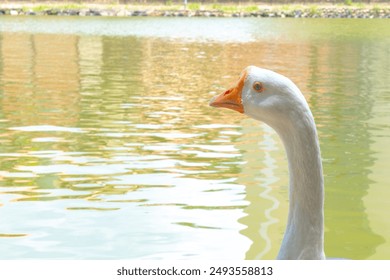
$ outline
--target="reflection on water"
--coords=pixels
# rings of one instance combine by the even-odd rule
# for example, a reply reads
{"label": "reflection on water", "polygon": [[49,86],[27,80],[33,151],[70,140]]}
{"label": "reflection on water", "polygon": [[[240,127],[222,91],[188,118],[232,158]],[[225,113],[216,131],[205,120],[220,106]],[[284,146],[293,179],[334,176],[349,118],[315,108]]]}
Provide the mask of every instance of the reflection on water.
{"label": "reflection on water", "polygon": [[[274,69],[292,78],[304,92],[316,117],[320,136],[326,184],[326,252],[328,256],[356,259],[390,258],[390,227],[386,218],[389,176],[385,171],[390,159],[390,151],[385,144],[389,139],[389,91],[386,83],[390,72],[389,43],[383,33],[387,21],[352,21],[346,30],[345,21],[311,21],[317,29],[307,28],[307,20],[294,21],[246,19],[223,19],[223,23],[236,27],[245,35],[236,38],[229,33],[212,33],[222,28],[218,20],[184,19],[190,28],[211,31],[192,34],[190,39],[181,37],[181,19],[108,20],[84,19],[74,24],[75,19],[64,19],[52,22],[48,33],[42,30],[48,19],[18,19],[1,17],[2,25],[8,28],[0,33],[0,243],[3,259],[27,258],[154,259],[273,259],[278,252],[287,218],[288,198],[287,164],[281,142],[270,128],[234,113],[207,107],[210,97],[230,85],[245,66],[252,64]],[[180,27],[175,33],[170,24]],[[98,27],[105,23],[105,33]],[[296,30],[294,37],[287,31]],[[343,37],[337,30],[344,29]]]}

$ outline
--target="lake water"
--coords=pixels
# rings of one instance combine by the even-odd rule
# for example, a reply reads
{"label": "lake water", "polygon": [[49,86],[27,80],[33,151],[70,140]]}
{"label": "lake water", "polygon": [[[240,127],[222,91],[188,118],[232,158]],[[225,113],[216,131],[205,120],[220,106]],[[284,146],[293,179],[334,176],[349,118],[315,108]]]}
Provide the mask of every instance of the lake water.
{"label": "lake water", "polygon": [[210,97],[233,85],[244,66],[255,65],[272,69],[289,77],[301,88],[311,107],[318,126],[325,176],[325,252],[328,257],[356,259],[390,259],[390,171],[390,29],[388,20],[317,19],[161,18],[119,18],[11,17],[1,16],[0,24],[0,259],[274,259],[278,252],[286,224],[288,204],[288,171],[284,150],[278,137],[269,127],[231,111],[208,107]]}

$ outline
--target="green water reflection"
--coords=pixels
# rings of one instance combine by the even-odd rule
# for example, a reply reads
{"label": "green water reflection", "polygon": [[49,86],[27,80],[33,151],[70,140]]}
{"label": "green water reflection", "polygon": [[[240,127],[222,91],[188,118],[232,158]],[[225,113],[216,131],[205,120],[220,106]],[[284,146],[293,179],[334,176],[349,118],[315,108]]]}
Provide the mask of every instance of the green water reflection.
{"label": "green water reflection", "polygon": [[[325,252],[330,257],[357,259],[390,259],[390,226],[387,220],[390,176],[386,171],[390,159],[389,138],[390,91],[387,84],[390,71],[388,21],[383,21],[222,19],[218,20],[184,19],[190,29],[205,31],[182,37],[171,25],[180,26],[180,19],[100,19],[61,19],[43,32],[47,19],[16,19],[3,17],[0,38],[0,241],[1,259],[36,258],[116,259],[121,258],[162,259],[273,259],[277,254],[286,224],[288,204],[287,162],[280,141],[270,128],[237,114],[208,107],[209,98],[229,86],[245,66],[253,64],[273,69],[290,77],[303,91],[314,113],[320,135],[326,186]],[[233,32],[216,35],[224,24],[231,26]],[[106,23],[106,30],[95,28]]]}

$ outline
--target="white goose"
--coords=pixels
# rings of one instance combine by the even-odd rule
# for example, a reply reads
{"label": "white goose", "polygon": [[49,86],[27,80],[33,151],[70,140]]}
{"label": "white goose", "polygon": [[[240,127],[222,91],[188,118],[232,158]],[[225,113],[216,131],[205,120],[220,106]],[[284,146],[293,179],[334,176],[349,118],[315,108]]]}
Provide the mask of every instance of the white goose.
{"label": "white goose", "polygon": [[282,140],[287,154],[289,171],[289,210],[287,226],[277,259],[326,259],[323,248],[324,238],[324,215],[323,211],[324,197],[323,177],[320,150],[314,118],[304,97],[295,84],[289,79],[272,71],[253,66],[249,66],[243,71],[237,84],[223,93],[213,98],[210,102],[210,106],[227,108],[237,111],[271,126],[278,134]]}

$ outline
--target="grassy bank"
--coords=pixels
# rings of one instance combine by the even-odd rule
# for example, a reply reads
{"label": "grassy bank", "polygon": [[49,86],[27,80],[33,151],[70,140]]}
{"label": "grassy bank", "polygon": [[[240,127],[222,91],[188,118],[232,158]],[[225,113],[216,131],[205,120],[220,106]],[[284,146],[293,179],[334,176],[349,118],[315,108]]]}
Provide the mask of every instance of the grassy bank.
{"label": "grassy bank", "polygon": [[100,4],[86,3],[82,4],[72,3],[13,3],[11,2],[0,4],[0,14],[7,15],[88,15],[113,16],[129,16],[133,15],[156,16],[252,16],[275,17],[377,17],[390,18],[390,4],[382,3],[374,4],[354,3],[346,1],[344,4],[331,5],[327,4],[300,4],[268,5],[264,4],[256,5],[250,3],[237,5],[233,4],[221,4],[217,3],[211,4],[202,4],[198,2],[190,2],[187,6],[174,4],[168,1],[166,5],[158,4],[133,4],[129,5],[113,4]]}

